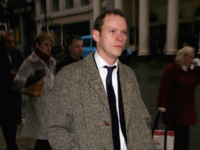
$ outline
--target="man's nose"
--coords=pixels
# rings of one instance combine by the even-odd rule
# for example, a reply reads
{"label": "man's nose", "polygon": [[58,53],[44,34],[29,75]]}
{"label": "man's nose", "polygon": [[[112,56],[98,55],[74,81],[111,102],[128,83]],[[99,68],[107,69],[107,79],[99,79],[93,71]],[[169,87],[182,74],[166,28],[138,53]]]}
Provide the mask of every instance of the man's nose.
{"label": "man's nose", "polygon": [[117,40],[122,41],[123,40],[122,33],[118,33],[117,36]]}

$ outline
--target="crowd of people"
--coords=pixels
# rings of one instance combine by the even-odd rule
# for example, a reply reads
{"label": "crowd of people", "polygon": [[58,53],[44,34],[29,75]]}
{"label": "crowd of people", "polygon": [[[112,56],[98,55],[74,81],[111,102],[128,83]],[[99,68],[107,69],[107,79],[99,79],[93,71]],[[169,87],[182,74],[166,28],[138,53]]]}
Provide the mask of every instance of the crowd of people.
{"label": "crowd of people", "polygon": [[[43,78],[44,84],[40,96],[36,96],[28,95],[28,100],[26,106],[26,120],[22,132],[22,137],[36,139],[35,150],[64,150],[69,149],[78,150],[91,149],[95,150],[100,149],[129,150],[155,150],[150,127],[151,121],[151,117],[146,107],[141,98],[139,87],[134,71],[129,67],[121,63],[118,59],[125,47],[127,36],[127,22],[122,12],[117,9],[103,11],[95,20],[92,33],[93,38],[96,43],[97,50],[86,57],[82,59],[83,45],[82,38],[74,34],[70,37],[67,48],[68,52],[68,56],[57,65],[55,60],[51,55],[51,50],[53,39],[46,31],[41,31],[35,36],[33,52],[24,60],[20,51],[14,48],[14,38],[11,32],[7,31],[3,32],[0,39],[0,62],[2,70],[1,76],[2,84],[0,106],[0,123],[7,146],[7,150],[18,150],[16,139],[17,124],[21,124],[21,95],[26,89]],[[169,130],[175,131],[175,148],[178,150],[189,150],[189,126],[197,123],[197,117],[195,109],[195,89],[200,80],[200,60],[194,57],[195,53],[195,49],[189,46],[185,46],[177,52],[174,62],[165,69],[161,79],[157,102],[157,107],[159,111],[164,112],[162,116],[162,121],[169,126]]]}

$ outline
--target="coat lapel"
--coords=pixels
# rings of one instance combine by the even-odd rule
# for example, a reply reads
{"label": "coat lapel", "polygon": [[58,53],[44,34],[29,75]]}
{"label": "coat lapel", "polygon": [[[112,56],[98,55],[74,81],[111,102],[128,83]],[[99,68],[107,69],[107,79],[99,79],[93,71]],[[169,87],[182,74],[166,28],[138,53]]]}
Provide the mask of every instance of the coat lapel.
{"label": "coat lapel", "polygon": [[[88,81],[91,87],[99,97],[106,109],[110,112],[109,106],[105,89],[104,89],[103,85],[98,69],[94,60],[93,53],[86,57],[85,59],[87,63],[87,71],[89,75]],[[123,65],[119,60],[119,76],[121,85],[122,97],[123,104],[124,108],[124,112],[126,125],[126,129],[128,129],[131,112],[130,102],[131,94],[131,87],[132,82],[128,77],[126,74],[126,70],[123,66]]]}
{"label": "coat lapel", "polygon": [[109,113],[110,111],[109,106],[107,98],[106,92],[103,85],[99,72],[99,71],[94,60],[93,54],[95,53],[92,53],[87,57],[85,59],[87,62],[87,71],[89,75],[89,76],[88,80],[91,87],[99,97],[105,107],[108,111]]}
{"label": "coat lapel", "polygon": [[130,102],[131,94],[131,86],[132,82],[128,77],[126,73],[126,71],[121,62],[119,60],[119,77],[121,85],[122,97],[123,104],[124,108],[125,121],[126,125],[126,129],[128,129],[131,112]]}

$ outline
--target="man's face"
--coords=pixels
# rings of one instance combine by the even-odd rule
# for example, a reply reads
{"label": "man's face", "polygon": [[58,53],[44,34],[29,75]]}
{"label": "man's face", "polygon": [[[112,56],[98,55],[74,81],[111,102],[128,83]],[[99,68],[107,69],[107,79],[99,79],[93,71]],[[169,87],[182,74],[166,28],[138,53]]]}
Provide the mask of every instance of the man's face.
{"label": "man's face", "polygon": [[52,46],[52,42],[48,39],[45,40],[40,43],[41,44],[36,43],[36,48],[40,50],[42,52],[47,55],[50,55]]}
{"label": "man's face", "polygon": [[[101,32],[100,34],[97,30],[93,30],[93,36],[94,40],[97,42],[97,50],[98,54],[108,63],[111,59],[112,62],[116,60],[121,54],[123,51],[124,50],[127,38],[127,24],[124,18],[118,15],[110,14],[112,15],[108,15],[104,18],[104,22],[101,28]],[[97,35],[97,36],[95,35],[96,33]]]}
{"label": "man's face", "polygon": [[74,39],[71,45],[69,45],[68,49],[69,47],[69,52],[72,58],[76,59],[80,59],[81,55],[82,57],[83,47],[83,41],[82,40],[78,40]]}
{"label": "man's face", "polygon": [[4,37],[4,42],[3,40],[4,48],[7,50],[5,51],[11,52],[13,50],[14,46],[14,39],[12,35],[9,35],[5,34]]}

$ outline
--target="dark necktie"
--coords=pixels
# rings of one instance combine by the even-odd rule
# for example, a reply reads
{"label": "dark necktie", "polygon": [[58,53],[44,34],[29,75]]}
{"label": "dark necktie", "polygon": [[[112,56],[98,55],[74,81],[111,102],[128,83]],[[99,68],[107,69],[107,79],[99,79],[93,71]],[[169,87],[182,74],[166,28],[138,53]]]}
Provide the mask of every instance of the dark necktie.
{"label": "dark necktie", "polygon": [[120,145],[119,128],[119,124],[117,112],[116,105],[116,99],[114,91],[112,84],[112,72],[115,67],[116,69],[116,66],[111,67],[105,66],[103,67],[107,68],[108,72],[106,79],[106,82],[107,94],[110,110],[112,121],[112,133],[114,148],[114,150],[120,150]]}

